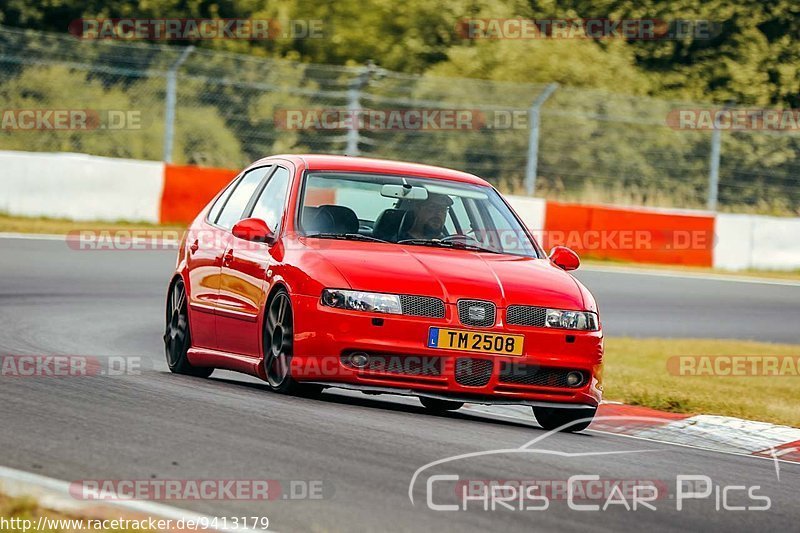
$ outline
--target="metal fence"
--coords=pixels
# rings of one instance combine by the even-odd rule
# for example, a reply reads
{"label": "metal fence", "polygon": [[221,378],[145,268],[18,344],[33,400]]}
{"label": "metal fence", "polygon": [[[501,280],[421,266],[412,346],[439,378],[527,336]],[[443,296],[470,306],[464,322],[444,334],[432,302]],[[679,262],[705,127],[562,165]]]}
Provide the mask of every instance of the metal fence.
{"label": "metal fence", "polygon": [[[276,153],[320,152],[402,159],[452,167],[479,174],[506,191],[562,199],[636,205],[678,206],[791,214],[800,212],[800,136],[796,127],[788,131],[685,129],[675,126],[676,114],[687,110],[710,110],[710,105],[614,94],[579,88],[399,74],[372,65],[351,67],[309,64],[185,47],[79,40],[74,36],[0,28],[0,97],[5,111],[87,109],[102,115],[93,128],[23,128],[5,115],[0,135],[0,149],[82,152],[99,155],[237,168],[263,156]],[[470,120],[455,126],[440,119],[427,127],[407,121],[425,112],[430,116],[458,113]],[[338,112],[343,121],[321,121],[329,112]]]}

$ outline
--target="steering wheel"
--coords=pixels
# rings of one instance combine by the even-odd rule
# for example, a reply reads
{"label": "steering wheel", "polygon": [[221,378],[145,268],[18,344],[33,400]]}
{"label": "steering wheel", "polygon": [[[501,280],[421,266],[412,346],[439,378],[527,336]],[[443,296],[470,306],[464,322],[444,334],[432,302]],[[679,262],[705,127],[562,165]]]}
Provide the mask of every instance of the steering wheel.
{"label": "steering wheel", "polygon": [[[443,237],[439,240],[442,242],[448,242],[460,240],[467,244],[473,244],[477,246],[482,246],[481,242],[477,239],[469,235],[465,234],[454,234]],[[471,243],[467,241],[474,241]]]}

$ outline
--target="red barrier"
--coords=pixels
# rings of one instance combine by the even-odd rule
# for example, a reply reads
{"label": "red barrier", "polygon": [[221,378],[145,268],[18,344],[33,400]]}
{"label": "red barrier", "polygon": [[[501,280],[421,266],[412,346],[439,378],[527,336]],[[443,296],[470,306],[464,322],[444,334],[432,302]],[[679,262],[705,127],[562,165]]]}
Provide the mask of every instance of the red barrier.
{"label": "red barrier", "polygon": [[[713,263],[714,227],[714,216],[642,209],[561,203],[548,201],[545,216],[543,243],[546,249],[559,245],[568,246],[586,258],[646,263],[669,264],[711,267]],[[236,174],[235,170],[166,164],[165,169],[164,189],[161,202],[161,223],[188,223]],[[333,199],[322,193],[313,203],[332,203]]]}
{"label": "red barrier", "polygon": [[187,223],[193,220],[201,209],[229,182],[235,177],[237,171],[228,169],[199,167],[165,164],[164,189],[162,194],[160,216],[161,223]]}
{"label": "red barrier", "polygon": [[642,209],[573,204],[547,201],[543,245],[548,249],[553,246],[560,245],[568,246],[586,258],[644,263],[670,264],[711,267],[713,263],[714,229],[714,215],[690,214]]}

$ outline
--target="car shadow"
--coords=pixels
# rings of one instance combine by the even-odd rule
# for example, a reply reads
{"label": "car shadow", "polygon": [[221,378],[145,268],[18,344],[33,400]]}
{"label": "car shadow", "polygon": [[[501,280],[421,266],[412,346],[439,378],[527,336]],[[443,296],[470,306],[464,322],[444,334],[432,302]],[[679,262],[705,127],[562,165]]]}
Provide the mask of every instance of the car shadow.
{"label": "car shadow", "polygon": [[[462,410],[440,413],[432,412],[422,406],[379,399],[378,396],[413,399],[413,397],[387,394],[371,395],[360,393],[356,395],[340,394],[336,392],[347,389],[325,389],[318,396],[299,396],[291,397],[299,400],[314,401],[323,403],[354,406],[413,414],[422,414],[427,416],[485,423],[507,427],[513,427],[545,431],[536,425],[532,413],[530,423],[500,418],[490,413],[480,413]],[[266,384],[256,383],[220,377],[210,377],[209,381],[242,387],[274,394]]]}

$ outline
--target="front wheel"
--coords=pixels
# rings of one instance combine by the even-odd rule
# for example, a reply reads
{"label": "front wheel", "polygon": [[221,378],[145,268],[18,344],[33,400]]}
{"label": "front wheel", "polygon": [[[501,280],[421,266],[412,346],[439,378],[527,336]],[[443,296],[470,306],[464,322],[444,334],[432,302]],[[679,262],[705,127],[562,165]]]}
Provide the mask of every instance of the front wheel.
{"label": "front wheel", "polygon": [[191,338],[187,310],[186,294],[184,282],[180,280],[173,284],[168,299],[166,313],[166,329],[164,337],[167,364],[171,372],[199,377],[209,377],[215,370],[211,367],[195,367],[189,361],[187,355],[188,350],[191,345]]}
{"label": "front wheel", "polygon": [[560,431],[567,432],[576,432],[585,430],[591,423],[597,409],[596,407],[591,409],[579,408],[575,409],[571,408],[539,407],[532,407],[536,420],[543,429],[548,430],[552,430],[560,428]]}
{"label": "front wheel", "polygon": [[291,375],[291,363],[293,352],[293,315],[291,301],[287,292],[281,289],[273,297],[267,307],[264,323],[264,369],[269,387],[273,391],[285,394],[294,394],[312,396],[319,394],[322,390],[322,386],[307,384],[302,384],[295,381]]}

